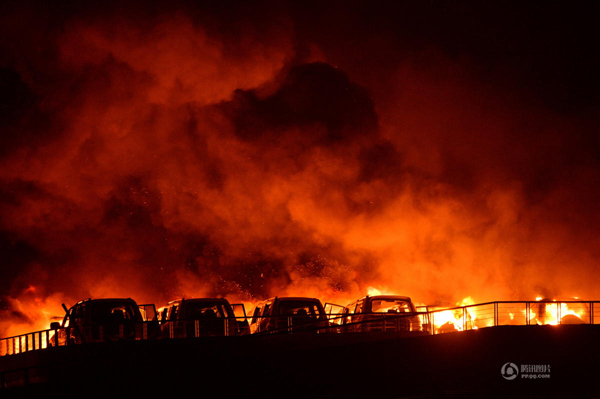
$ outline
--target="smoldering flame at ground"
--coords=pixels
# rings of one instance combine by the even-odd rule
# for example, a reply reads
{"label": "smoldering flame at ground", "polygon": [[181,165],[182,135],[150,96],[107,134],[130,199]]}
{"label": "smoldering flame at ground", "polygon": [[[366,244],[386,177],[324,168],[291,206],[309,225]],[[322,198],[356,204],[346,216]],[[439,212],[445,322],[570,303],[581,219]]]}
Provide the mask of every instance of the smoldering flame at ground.
{"label": "smoldering flame at ground", "polygon": [[[181,296],[224,296],[248,302],[273,295],[305,295],[340,301],[364,296],[368,287],[412,296],[418,303],[453,302],[470,295],[477,300],[534,298],[535,294],[591,297],[597,293],[594,283],[598,250],[598,158],[594,147],[584,145],[597,121],[587,113],[561,113],[490,74],[482,75],[475,61],[453,57],[437,46],[408,51],[405,57],[376,64],[369,70],[307,33],[287,9],[224,15],[212,9],[214,18],[172,7],[160,12],[74,11],[57,20],[23,5],[4,17],[2,37],[19,35],[21,42],[2,48],[2,150],[0,162],[0,239],[5,261],[1,288],[3,315],[13,323],[27,323],[60,311],[60,304],[88,297],[131,296],[142,302],[163,302]],[[385,40],[368,34],[357,50]],[[39,29],[24,29],[34,22]]]}

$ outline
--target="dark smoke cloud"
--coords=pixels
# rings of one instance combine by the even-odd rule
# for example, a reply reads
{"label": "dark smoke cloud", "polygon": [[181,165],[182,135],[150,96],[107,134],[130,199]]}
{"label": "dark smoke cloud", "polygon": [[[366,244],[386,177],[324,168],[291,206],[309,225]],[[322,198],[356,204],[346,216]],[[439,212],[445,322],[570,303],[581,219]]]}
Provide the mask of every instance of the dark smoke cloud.
{"label": "dark smoke cloud", "polygon": [[305,133],[320,137],[307,138],[308,144],[321,145],[346,140],[353,140],[355,135],[373,135],[377,126],[377,118],[371,98],[365,89],[351,82],[345,73],[336,69],[325,63],[313,63],[292,67],[282,85],[276,93],[263,99],[259,99],[255,91],[238,92],[233,101],[233,119],[237,133],[241,138],[252,139],[261,138],[265,135],[283,131],[295,126],[302,128],[317,124],[324,128],[305,131]]}
{"label": "dark smoke cloud", "polygon": [[365,2],[349,6],[328,3],[280,4],[110,2],[91,7],[80,4],[5,3],[1,19],[0,78],[0,249],[4,259],[0,289],[1,334],[45,326],[52,315],[60,315],[60,302],[71,303],[86,297],[131,296],[142,302],[162,303],[179,296],[222,296],[249,302],[273,295],[312,295],[341,302],[364,295],[369,287],[413,296],[419,302],[451,304],[469,295],[476,300],[518,299],[545,296],[596,296],[599,202],[598,83],[592,22],[582,10],[518,5],[500,6],[384,3],[375,8]]}

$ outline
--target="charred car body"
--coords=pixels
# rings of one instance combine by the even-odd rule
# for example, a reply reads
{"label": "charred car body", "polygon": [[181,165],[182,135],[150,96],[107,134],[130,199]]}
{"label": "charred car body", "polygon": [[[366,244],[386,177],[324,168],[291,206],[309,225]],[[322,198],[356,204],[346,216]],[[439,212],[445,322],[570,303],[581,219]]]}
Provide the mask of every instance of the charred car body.
{"label": "charred car body", "polygon": [[582,317],[591,321],[591,314],[589,305],[577,298],[561,298],[557,299],[544,298],[536,300],[536,303],[531,305],[530,310],[530,323],[534,322],[539,325],[574,324],[585,324]]}
{"label": "charred car body", "polygon": [[317,298],[295,297],[275,297],[258,303],[254,309],[250,325],[251,333],[272,332],[288,333],[295,332],[329,332],[329,323],[321,301]]}
{"label": "charred car body", "polygon": [[67,311],[62,323],[55,322],[51,324],[50,328],[56,330],[53,340],[55,344],[62,345],[72,343],[81,343],[127,339],[145,339],[150,338],[156,334],[158,327],[154,305],[138,305],[132,298],[111,298],[107,299],[88,299],[80,301],[68,310],[63,306]]}
{"label": "charred car body", "polygon": [[422,331],[423,327],[418,313],[410,298],[405,296],[387,295],[378,295],[376,296],[366,296],[345,306],[342,311],[341,316],[337,318],[339,324],[343,326],[342,331],[347,332],[393,331]]}
{"label": "charred car body", "polygon": [[206,336],[221,336],[244,335],[249,332],[248,323],[245,317],[244,304],[230,304],[226,298],[200,298],[188,299],[184,298],[170,302],[159,310],[161,337],[166,338],[180,338]]}

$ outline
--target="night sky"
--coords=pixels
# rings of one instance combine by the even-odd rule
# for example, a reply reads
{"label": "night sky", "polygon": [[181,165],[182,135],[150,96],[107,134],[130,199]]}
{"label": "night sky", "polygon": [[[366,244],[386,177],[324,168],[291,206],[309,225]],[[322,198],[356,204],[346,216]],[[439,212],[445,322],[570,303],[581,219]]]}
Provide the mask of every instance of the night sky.
{"label": "night sky", "polygon": [[364,296],[371,289],[411,296],[416,303],[451,305],[469,296],[476,301],[548,298],[599,299],[600,203],[600,101],[599,6],[568,2],[348,2],[104,2],[98,4],[4,1],[0,11],[0,336],[31,328],[45,328],[52,315],[61,315],[61,306],[89,297],[127,297],[160,305],[177,297],[222,296],[249,303],[275,295],[314,296],[343,303]]}

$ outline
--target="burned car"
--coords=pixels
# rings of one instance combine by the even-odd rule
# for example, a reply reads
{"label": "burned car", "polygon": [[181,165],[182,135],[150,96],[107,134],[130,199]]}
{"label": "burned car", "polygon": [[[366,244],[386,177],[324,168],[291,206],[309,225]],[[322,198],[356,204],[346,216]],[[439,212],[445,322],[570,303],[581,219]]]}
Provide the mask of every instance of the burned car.
{"label": "burned car", "polygon": [[199,298],[187,299],[183,298],[169,302],[166,306],[159,309],[160,328],[162,338],[187,338],[205,336],[221,336],[244,335],[249,333],[248,323],[245,316],[245,309],[243,304],[230,304],[226,298]]}
{"label": "burned car", "polygon": [[66,314],[62,323],[55,322],[51,324],[50,328],[57,331],[51,340],[54,345],[128,339],[147,339],[152,337],[156,334],[158,327],[154,305],[138,305],[132,298],[109,298],[105,299],[87,299],[79,302],[67,310],[65,305]]}
{"label": "burned car", "polygon": [[590,307],[588,303],[578,298],[562,298],[556,299],[544,298],[538,297],[535,303],[530,303],[530,324],[546,325],[569,324],[587,324],[592,318]]}
{"label": "burned car", "polygon": [[375,296],[366,296],[345,306],[338,321],[344,327],[342,331],[347,332],[402,331],[423,331],[421,320],[414,305],[409,297],[393,295],[377,295]]}
{"label": "burned car", "polygon": [[254,309],[252,318],[250,322],[250,329],[252,333],[273,332],[285,333],[300,332],[330,332],[330,324],[327,319],[323,306],[320,300],[316,298],[296,297],[275,297],[270,299],[260,302]]}

